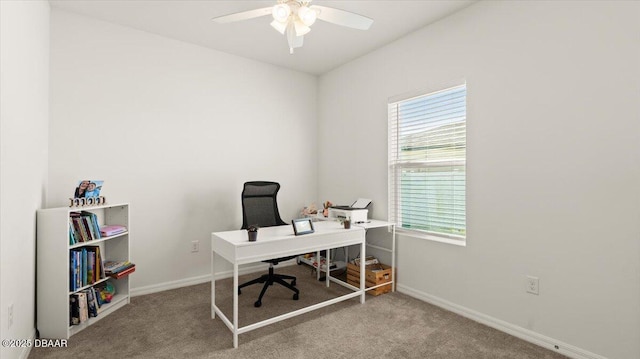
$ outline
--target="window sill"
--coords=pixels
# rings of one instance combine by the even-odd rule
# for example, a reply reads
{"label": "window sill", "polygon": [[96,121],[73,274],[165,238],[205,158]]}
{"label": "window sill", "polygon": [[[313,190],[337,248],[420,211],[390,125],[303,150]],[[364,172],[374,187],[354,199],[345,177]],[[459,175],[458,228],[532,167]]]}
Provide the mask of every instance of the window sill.
{"label": "window sill", "polygon": [[431,234],[423,233],[413,230],[409,230],[398,228],[396,230],[397,234],[405,236],[437,242],[459,246],[466,247],[466,239],[455,239],[433,235]]}

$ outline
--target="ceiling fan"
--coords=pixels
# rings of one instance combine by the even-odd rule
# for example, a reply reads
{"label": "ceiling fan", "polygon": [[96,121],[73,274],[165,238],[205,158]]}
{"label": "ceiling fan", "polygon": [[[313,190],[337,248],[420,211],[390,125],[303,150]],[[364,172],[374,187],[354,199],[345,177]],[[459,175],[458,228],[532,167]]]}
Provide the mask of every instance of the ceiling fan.
{"label": "ceiling fan", "polygon": [[277,0],[277,4],[272,7],[268,7],[236,13],[213,18],[212,20],[218,23],[226,23],[250,19],[268,15],[272,15],[274,20],[271,22],[271,26],[283,35],[286,35],[291,54],[293,54],[294,49],[303,46],[303,36],[311,31],[310,27],[318,19],[331,23],[360,30],[368,30],[374,20],[361,15],[338,9],[329,7],[314,5],[310,5],[311,0]]}

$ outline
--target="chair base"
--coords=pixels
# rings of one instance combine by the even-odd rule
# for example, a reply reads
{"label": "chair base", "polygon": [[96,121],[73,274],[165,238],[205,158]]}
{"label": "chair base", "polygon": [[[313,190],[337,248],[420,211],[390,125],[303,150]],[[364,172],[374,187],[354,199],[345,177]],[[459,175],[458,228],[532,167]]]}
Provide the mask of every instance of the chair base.
{"label": "chair base", "polygon": [[[251,285],[260,283],[264,283],[264,284],[258,299],[254,304],[255,307],[260,307],[262,303],[262,299],[268,287],[276,283],[277,283],[293,291],[294,293],[293,300],[299,300],[299,290],[295,288],[296,282],[296,277],[287,275],[277,274],[274,273],[274,269],[271,264],[269,268],[269,273],[248,282],[242,284],[238,286],[238,294],[241,295],[241,288]],[[291,283],[287,283],[285,280],[291,280]]]}

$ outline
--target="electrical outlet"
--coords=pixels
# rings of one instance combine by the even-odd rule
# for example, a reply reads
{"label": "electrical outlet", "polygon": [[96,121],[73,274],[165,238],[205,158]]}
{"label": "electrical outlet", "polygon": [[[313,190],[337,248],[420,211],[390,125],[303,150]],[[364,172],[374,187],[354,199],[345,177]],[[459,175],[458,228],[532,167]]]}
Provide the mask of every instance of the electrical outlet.
{"label": "electrical outlet", "polygon": [[191,242],[191,252],[199,252],[199,241],[197,240]]}
{"label": "electrical outlet", "polygon": [[526,292],[537,295],[539,295],[539,278],[537,277],[531,276],[527,276],[526,279]]}
{"label": "electrical outlet", "polygon": [[13,308],[14,310],[13,304],[10,304],[8,307],[8,317],[7,315],[8,321],[8,328],[11,328],[13,324]]}

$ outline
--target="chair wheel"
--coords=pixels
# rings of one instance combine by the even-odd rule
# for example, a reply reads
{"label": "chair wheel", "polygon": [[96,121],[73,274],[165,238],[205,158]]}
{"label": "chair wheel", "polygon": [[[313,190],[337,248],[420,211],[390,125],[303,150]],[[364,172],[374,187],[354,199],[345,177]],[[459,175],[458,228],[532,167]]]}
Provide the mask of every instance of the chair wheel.
{"label": "chair wheel", "polygon": [[296,280],[293,280],[291,283],[292,286],[296,286]]}
{"label": "chair wheel", "polygon": [[257,301],[254,303],[254,307],[259,308],[257,307],[261,307],[261,301]]}
{"label": "chair wheel", "polygon": [[298,300],[299,298],[299,294],[297,293],[296,292],[293,296],[293,300]]}

